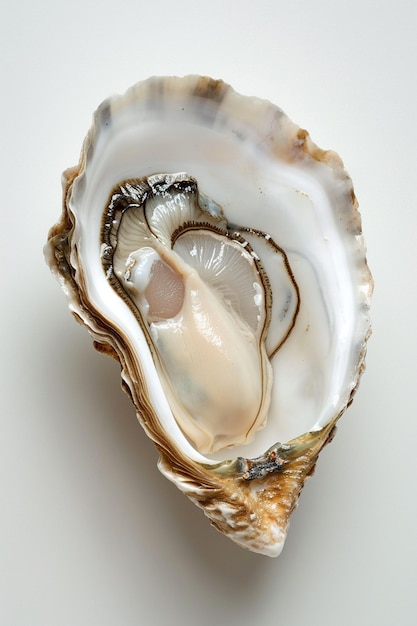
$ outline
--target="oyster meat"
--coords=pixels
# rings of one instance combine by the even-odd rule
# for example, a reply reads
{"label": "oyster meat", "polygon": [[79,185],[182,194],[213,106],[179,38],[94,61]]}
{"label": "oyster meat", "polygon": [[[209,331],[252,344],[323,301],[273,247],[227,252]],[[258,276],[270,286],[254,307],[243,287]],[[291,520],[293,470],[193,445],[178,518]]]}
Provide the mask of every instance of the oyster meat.
{"label": "oyster meat", "polygon": [[47,261],[64,289],[76,318],[90,330],[96,348],[120,360],[124,388],[133,400],[140,422],[160,452],[159,469],[201,508],[216,527],[245,548],[272,556],[279,555],[284,543],[290,515],[322,449],[334,434],[336,422],[351,401],[362,372],[370,327],[368,311],[373,284],[366,262],[360,219],[351,181],[337,154],[322,150],[278,108],[267,101],[239,95],[223,82],[204,77],[192,76],[181,78],[155,77],[134,86],[124,95],[107,99],[95,113],[93,125],[84,143],[79,165],[63,173],[64,205],[61,220],[50,230],[46,252]]}

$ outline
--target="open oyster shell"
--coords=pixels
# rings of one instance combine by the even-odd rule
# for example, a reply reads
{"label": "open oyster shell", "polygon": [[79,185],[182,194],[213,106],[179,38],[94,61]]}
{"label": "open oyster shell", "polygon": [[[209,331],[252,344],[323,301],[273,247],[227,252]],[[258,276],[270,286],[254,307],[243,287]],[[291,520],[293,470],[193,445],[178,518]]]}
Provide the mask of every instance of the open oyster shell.
{"label": "open oyster shell", "polygon": [[334,434],[336,422],[351,401],[364,367],[366,341],[370,332],[368,312],[373,283],[367,267],[360,218],[350,179],[336,153],[322,150],[278,108],[266,101],[239,95],[223,82],[196,76],[181,78],[152,78],[103,103],[95,113],[93,125],[85,141],[79,165],[63,173],[64,205],[61,220],[51,229],[46,250],[47,261],[63,287],[75,317],[90,330],[96,348],[120,360],[123,386],[133,400],[140,422],[160,452],[159,469],[204,511],[216,528],[247,549],[276,557],[283,548],[290,515],[306,479],[313,471],[319,452]]}

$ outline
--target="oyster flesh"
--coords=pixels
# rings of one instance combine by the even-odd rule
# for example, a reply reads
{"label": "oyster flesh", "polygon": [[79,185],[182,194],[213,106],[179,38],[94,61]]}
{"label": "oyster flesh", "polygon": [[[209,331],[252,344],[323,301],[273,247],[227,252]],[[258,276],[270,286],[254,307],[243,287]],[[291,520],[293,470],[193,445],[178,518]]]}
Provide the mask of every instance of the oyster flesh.
{"label": "oyster flesh", "polygon": [[216,527],[245,548],[271,556],[279,555],[284,543],[290,515],[324,445],[332,438],[337,420],[351,402],[362,372],[370,327],[368,311],[373,284],[366,262],[360,217],[351,182],[338,155],[315,146],[306,132],[292,123],[282,111],[269,102],[240,95],[224,82],[190,75],[183,78],[154,77],[134,86],[124,95],[107,99],[95,113],[93,125],[84,143],[79,165],[63,173],[64,205],[61,220],[50,231],[46,250],[47,262],[62,284],[75,317],[90,331],[96,348],[120,360],[124,388],[133,400],[140,422],[160,452],[159,469],[204,511]]}

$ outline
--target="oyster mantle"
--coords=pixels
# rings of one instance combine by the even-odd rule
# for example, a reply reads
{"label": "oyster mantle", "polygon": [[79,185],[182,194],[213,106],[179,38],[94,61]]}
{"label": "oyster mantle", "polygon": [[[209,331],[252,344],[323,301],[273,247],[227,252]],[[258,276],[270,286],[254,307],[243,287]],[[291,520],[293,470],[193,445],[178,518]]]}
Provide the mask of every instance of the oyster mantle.
{"label": "oyster mantle", "polygon": [[88,328],[98,349],[120,360],[124,385],[136,407],[138,418],[160,452],[159,469],[201,508],[216,527],[245,548],[271,556],[279,555],[284,543],[290,514],[323,446],[333,437],[337,420],[350,403],[362,372],[370,327],[368,311],[373,282],[366,264],[360,219],[351,182],[336,153],[322,151],[272,103],[236,94],[225,82],[192,76],[183,78],[153,78],[136,85],[123,96],[111,98],[99,106],[78,166],[64,173],[64,207],[61,221],[50,230],[46,252],[48,263],[63,286],[77,319]]}

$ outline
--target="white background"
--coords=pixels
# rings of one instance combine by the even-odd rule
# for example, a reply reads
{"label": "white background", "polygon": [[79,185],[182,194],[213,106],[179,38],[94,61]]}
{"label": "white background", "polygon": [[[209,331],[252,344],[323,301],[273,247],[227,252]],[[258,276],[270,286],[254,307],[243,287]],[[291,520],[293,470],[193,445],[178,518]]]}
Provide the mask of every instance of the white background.
{"label": "white background", "polygon": [[[100,0],[4,2],[0,17],[1,77],[1,291],[0,570],[0,624],[6,626],[128,626],[139,624],[268,624],[338,626],[411,626],[417,623],[416,449],[417,445],[416,309],[417,45],[417,3],[413,0],[286,0],[222,1]],[[61,203],[60,172],[75,164],[94,109],[102,99],[150,75],[200,73],[226,80],[242,93],[264,97],[281,106],[294,121],[310,131],[316,144],[338,151],[352,177],[361,208],[369,261],[376,283],[372,312],[374,332],[369,345],[367,368],[354,403],[340,423],[337,437],[321,456],[315,476],[308,482],[293,518],[283,555],[274,560],[243,551],[210,527],[203,514],[156,471],[157,453],[136,421],[131,404],[121,390],[117,363],[94,352],[88,333],[71,319],[64,296],[43,261],[42,250],[49,227],[58,219]]]}

